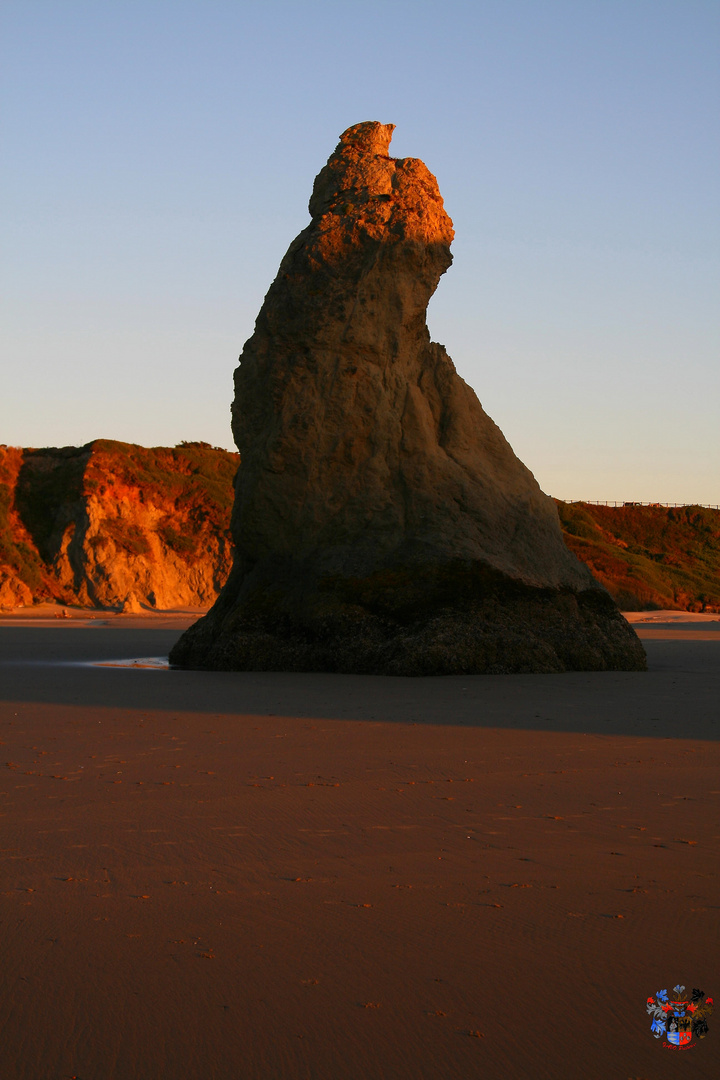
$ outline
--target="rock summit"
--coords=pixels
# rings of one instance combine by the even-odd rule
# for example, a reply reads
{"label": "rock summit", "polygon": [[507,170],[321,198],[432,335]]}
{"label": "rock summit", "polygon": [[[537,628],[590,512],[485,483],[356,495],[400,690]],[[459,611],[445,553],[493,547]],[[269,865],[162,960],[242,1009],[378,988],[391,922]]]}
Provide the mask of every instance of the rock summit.
{"label": "rock summit", "polygon": [[429,340],[426,307],[451,259],[453,227],[433,176],[420,160],[388,156],[394,126],[369,121],[349,128],[315,182],[309,205],[311,221],[288,248],[236,368],[232,426],[241,457],[231,528],[237,550],[233,570],[213,609],[183,635],[170,656],[173,665],[192,668],[382,673],[396,675],[620,669],[644,669],[644,649],[608,594],[563,543],[556,510],[455,369],[443,346]]}

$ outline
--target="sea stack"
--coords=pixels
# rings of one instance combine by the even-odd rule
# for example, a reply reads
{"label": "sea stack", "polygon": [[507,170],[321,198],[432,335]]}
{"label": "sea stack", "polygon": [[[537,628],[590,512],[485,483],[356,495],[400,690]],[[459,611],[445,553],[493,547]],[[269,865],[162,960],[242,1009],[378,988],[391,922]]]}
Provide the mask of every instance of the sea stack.
{"label": "sea stack", "polygon": [[315,182],[309,205],[311,222],[292,243],[269,290],[236,372],[232,427],[240,455],[231,528],[236,547],[234,569],[212,610],[184,634],[171,653],[171,664],[189,668],[372,673],[407,676],[491,672],[559,672],[569,670],[644,670],[644,648],[609,596],[563,543],[556,509],[456,371],[443,346],[431,341],[426,323],[427,304],[451,261],[452,223],[444,209],[436,179],[419,159],[389,157],[393,126],[368,121],[349,128]]}

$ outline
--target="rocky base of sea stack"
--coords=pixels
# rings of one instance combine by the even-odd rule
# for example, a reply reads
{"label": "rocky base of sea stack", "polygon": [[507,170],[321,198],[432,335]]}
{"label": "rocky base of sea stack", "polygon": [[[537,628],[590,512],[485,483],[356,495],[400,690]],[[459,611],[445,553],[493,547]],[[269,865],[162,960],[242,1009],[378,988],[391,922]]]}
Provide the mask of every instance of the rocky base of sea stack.
{"label": "rocky base of sea stack", "polygon": [[647,670],[644,648],[607,593],[599,588],[580,591],[535,588],[506,579],[492,571],[466,573],[453,567],[410,576],[406,570],[381,572],[365,579],[328,579],[304,596],[288,594],[277,588],[258,588],[241,602],[232,603],[232,583],[208,615],[186,631],[169,656],[171,665],[178,668],[245,671],[323,672],[415,676],[489,673],[558,673],[568,671]]}

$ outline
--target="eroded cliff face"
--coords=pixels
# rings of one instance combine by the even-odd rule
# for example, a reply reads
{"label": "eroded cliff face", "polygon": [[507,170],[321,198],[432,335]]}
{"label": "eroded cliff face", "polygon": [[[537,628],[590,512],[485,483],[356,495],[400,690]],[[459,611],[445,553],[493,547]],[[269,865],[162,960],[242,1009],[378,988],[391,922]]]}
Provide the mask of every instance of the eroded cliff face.
{"label": "eroded cliff face", "polygon": [[22,450],[14,447],[0,447],[0,609],[11,609],[32,603],[33,595],[29,582],[39,582],[39,577],[35,564],[39,561],[36,554],[29,561],[28,557],[33,550],[32,540],[24,528],[14,505],[14,495],[18,477],[22,464]]}
{"label": "eroded cliff face", "polygon": [[238,456],[193,443],[174,448],[144,448],[101,439],[86,446],[35,450],[0,448],[0,538],[0,606],[12,607],[44,599],[99,608],[128,609],[210,605],[216,598],[229,573],[232,560],[229,520],[233,476],[238,464]]}
{"label": "eroded cliff face", "polygon": [[431,342],[425,319],[428,301],[451,260],[452,229],[434,175],[417,159],[393,159],[387,153],[394,126],[370,122],[350,127],[316,180],[310,204],[311,223],[291,245],[267,295],[234,377],[233,431],[241,457],[232,522],[237,554],[233,573],[212,612],[182,637],[172,654],[173,663],[199,667],[358,671],[409,674],[645,666],[643,649],[603,589],[563,544],[556,510],[458,374],[442,346]]}

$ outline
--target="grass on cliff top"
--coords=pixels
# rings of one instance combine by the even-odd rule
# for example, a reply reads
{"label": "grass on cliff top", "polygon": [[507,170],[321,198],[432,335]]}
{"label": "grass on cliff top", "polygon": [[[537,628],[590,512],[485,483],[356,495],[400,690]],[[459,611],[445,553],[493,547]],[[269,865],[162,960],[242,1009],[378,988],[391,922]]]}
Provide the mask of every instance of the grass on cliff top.
{"label": "grass on cliff top", "polygon": [[566,544],[589,568],[624,610],[668,608],[691,610],[720,610],[720,511],[693,506],[677,507],[643,506],[611,507],[556,501]]}
{"label": "grass on cliff top", "polygon": [[199,442],[184,442],[173,448],[161,447],[148,448],[109,440],[98,440],[91,444],[92,451],[85,477],[85,490],[102,492],[103,486],[116,479],[130,487],[136,487],[144,499],[151,502],[153,494],[163,501],[173,500],[178,509],[201,507],[208,513],[207,520],[221,527],[225,526],[231,510],[234,496],[232,482],[239,463],[239,455]]}

